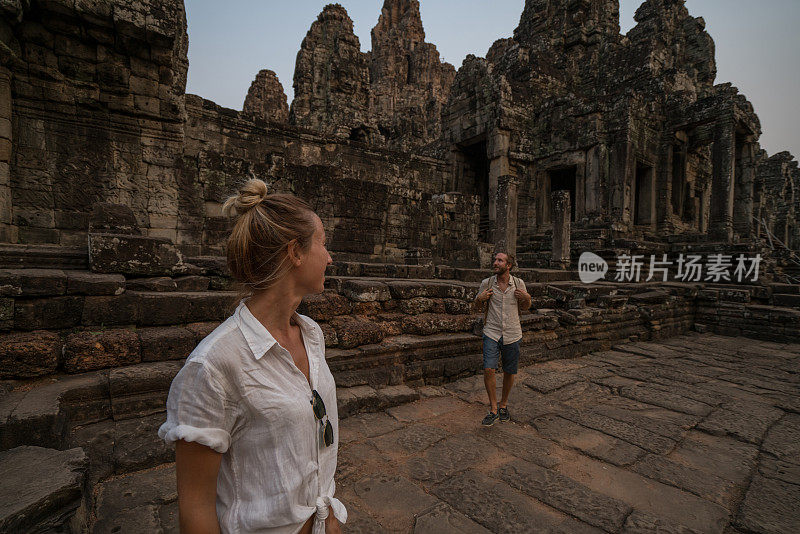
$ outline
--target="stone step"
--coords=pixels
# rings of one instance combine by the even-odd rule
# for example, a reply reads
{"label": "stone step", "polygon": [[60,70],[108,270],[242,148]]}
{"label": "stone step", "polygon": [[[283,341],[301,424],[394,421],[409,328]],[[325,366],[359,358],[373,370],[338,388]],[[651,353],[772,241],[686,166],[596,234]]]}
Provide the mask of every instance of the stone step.
{"label": "stone step", "polygon": [[28,298],[14,298],[13,319],[13,329],[20,331],[68,329],[81,326],[160,326],[224,320],[235,308],[237,293],[232,291],[184,291],[164,292],[142,291],[125,291],[119,294],[102,296],[94,295],[66,295],[54,297]]}
{"label": "stone step", "polygon": [[52,269],[75,270],[88,270],[89,265],[88,247],[68,247],[57,245],[32,245],[0,244],[0,269]]}
{"label": "stone step", "polygon": [[0,485],[0,532],[16,533],[29,532],[78,532],[84,530],[86,521],[85,510],[82,506],[85,472],[87,468],[87,457],[82,449],[57,450],[33,446],[23,446],[0,452],[0,471],[3,475],[3,481]]}
{"label": "stone step", "polygon": [[[93,482],[105,478],[151,467],[174,460],[174,451],[157,436],[158,429],[165,420],[166,399],[172,380],[182,366],[181,361],[128,367],[106,372],[87,373],[78,377],[62,377],[22,392],[15,392],[0,400],[4,421],[0,421],[3,449],[18,450],[30,445],[47,445],[56,449],[80,448],[90,455],[89,479]],[[353,414],[381,410],[418,399],[420,394],[406,385],[378,386],[363,385],[336,388],[340,417],[345,418]],[[334,372],[339,382],[348,382],[341,372]]]}
{"label": "stone step", "polygon": [[[118,421],[146,416],[163,410],[170,382],[181,366],[181,361],[128,362],[118,354],[127,344],[80,338],[78,344],[67,342],[65,357],[70,358],[72,353],[80,355],[72,369],[81,370],[80,364],[98,358],[107,364],[109,360],[118,367],[72,375],[57,375],[34,381],[17,381],[17,387],[0,399],[0,448],[5,449],[28,444],[45,444],[50,447],[63,448],[70,429],[107,420]],[[451,326],[439,324],[438,314],[410,316],[415,322],[416,333],[385,337],[380,343],[357,346],[351,349],[327,349],[327,359],[339,387],[406,385],[441,383],[473,374],[480,369],[481,339],[462,330],[444,334]],[[531,354],[546,350],[549,358],[559,357],[556,340],[576,340],[569,353],[594,347],[591,343],[583,348],[582,339],[588,335],[580,320],[573,317],[579,310],[570,309],[567,316],[563,311],[547,310],[522,316],[524,341],[532,346]],[[636,328],[646,333],[646,325],[660,313],[648,302],[647,316],[643,316],[635,309],[628,310],[624,320],[613,309],[587,308],[598,317],[596,331],[592,330],[590,339],[626,339],[626,328]],[[585,301],[612,294],[613,290],[603,286],[594,292],[593,287],[564,281],[564,303],[570,302],[570,308],[585,308]],[[175,351],[175,356],[188,352],[188,347],[208,331],[187,339],[185,348]],[[153,339],[155,344],[171,342],[157,335]],[[97,345],[105,347],[108,354],[95,354]],[[548,294],[540,298],[555,303],[558,299]],[[111,336],[122,335],[118,329],[109,331]],[[671,310],[675,305],[670,301],[665,304]],[[103,332],[81,334],[103,336]],[[691,304],[687,300],[686,307],[689,314]]]}
{"label": "stone step", "polygon": [[778,306],[784,307],[788,307],[800,309],[800,294],[795,293],[793,294],[783,294],[779,293],[777,294],[773,294],[773,305]]}
{"label": "stone step", "polygon": [[166,463],[149,469],[110,479],[96,485],[94,492],[96,496],[93,515],[97,520],[91,526],[91,533],[96,534],[152,533],[179,533],[175,464]]}

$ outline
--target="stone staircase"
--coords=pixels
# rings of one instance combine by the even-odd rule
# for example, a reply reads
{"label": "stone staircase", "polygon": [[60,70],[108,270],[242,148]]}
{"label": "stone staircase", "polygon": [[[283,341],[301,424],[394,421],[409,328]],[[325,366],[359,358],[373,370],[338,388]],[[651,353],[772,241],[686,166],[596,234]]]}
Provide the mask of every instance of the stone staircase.
{"label": "stone staircase", "polygon": [[[68,256],[59,264],[54,251],[36,250],[17,263],[11,254],[3,260],[16,268],[0,270],[0,465],[9,477],[5,489],[36,483],[26,493],[5,495],[0,531],[114,532],[125,520],[97,521],[97,510],[115,509],[111,489],[120,475],[147,470],[158,480],[170,474],[173,451],[157,438],[171,381],[192,349],[232,311],[237,296],[220,257],[185,258],[188,271],[156,276],[126,273],[97,273],[82,268]],[[481,340],[470,332],[475,321],[468,308],[486,271],[445,267],[340,262],[331,267],[324,294],[305,299],[300,310],[320,323],[326,336],[327,360],[336,380],[340,417],[384,409],[419,398],[418,387],[447,383],[480,372]],[[661,339],[693,329],[698,302],[702,302],[704,328],[742,329],[750,308],[762,314],[765,336],[792,335],[800,321],[800,311],[764,312],[760,307],[795,305],[800,310],[800,286],[736,287],[714,289],[699,301],[701,288],[688,284],[620,284],[605,282],[587,285],[575,281],[575,272],[521,268],[517,274],[527,281],[537,313],[523,315],[523,363],[578,356],[631,339]],[[161,511],[153,511],[155,531],[159,513],[174,514],[174,495],[165,491]],[[35,470],[19,469],[22,459]],[[712,299],[725,300],[725,306],[717,306]]]}
{"label": "stone staircase", "polygon": [[[664,250],[664,245],[648,236],[644,236],[640,238],[615,238],[612,231],[607,228],[591,228],[585,229],[577,228],[572,231],[570,242],[570,253],[572,265],[577,266],[580,255],[587,251],[592,252],[604,259],[612,270],[616,263],[616,258],[624,254],[639,254],[648,256],[652,253]],[[552,229],[541,233],[528,236],[518,247],[518,257],[520,266],[524,268],[535,268],[550,265],[552,254]]]}

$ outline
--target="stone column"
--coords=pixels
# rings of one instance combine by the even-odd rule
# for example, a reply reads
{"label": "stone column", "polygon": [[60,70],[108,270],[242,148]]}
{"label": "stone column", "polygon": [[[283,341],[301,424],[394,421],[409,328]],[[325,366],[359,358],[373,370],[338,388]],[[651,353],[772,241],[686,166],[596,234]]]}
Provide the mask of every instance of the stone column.
{"label": "stone column", "polygon": [[712,153],[712,179],[709,233],[711,239],[731,242],[733,238],[733,214],[735,174],[735,130],[733,120],[716,125]]}
{"label": "stone column", "polygon": [[752,237],[754,226],[753,222],[754,200],[754,188],[756,168],[755,161],[755,144],[750,138],[741,148],[735,171],[736,182],[734,187],[735,195],[733,220],[734,230],[739,237],[745,239]]}
{"label": "stone column", "polygon": [[496,203],[499,193],[498,189],[501,177],[509,175],[510,166],[508,157],[510,142],[510,135],[507,131],[495,130],[488,136],[487,143],[487,157],[489,160],[489,182],[488,186],[489,200],[489,216],[490,220],[496,220],[501,216],[499,212],[500,208]]}
{"label": "stone column", "polygon": [[7,68],[0,67],[0,242],[17,242],[16,230],[12,225],[12,210],[10,180],[10,170],[12,154],[12,126],[11,122],[12,116],[11,73]]}
{"label": "stone column", "polygon": [[567,269],[570,265],[571,200],[569,191],[564,190],[551,192],[551,210],[553,237],[551,267],[559,269]]}
{"label": "stone column", "polygon": [[635,170],[635,163],[633,147],[627,140],[620,140],[613,145],[610,156],[609,199],[609,217],[613,230],[627,231],[631,223],[631,184]]}
{"label": "stone column", "polygon": [[518,199],[517,195],[519,182],[515,176],[506,175],[499,177],[496,198],[497,214],[495,236],[495,245],[497,251],[503,251],[516,256],[517,218],[517,209]]}

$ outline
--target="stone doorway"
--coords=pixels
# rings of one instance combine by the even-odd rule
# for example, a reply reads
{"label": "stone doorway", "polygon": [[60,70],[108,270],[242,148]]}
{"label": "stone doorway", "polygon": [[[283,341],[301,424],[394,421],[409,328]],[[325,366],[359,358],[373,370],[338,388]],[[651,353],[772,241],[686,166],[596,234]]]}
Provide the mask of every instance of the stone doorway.
{"label": "stone doorway", "polygon": [[687,154],[687,143],[679,143],[673,145],[672,156],[672,167],[671,200],[673,214],[681,221],[685,221],[689,218],[686,202],[688,190],[686,178]]}
{"label": "stone doorway", "polygon": [[634,225],[652,225],[654,218],[654,209],[655,205],[654,198],[654,170],[652,166],[638,162],[636,170],[636,179],[634,195]]}
{"label": "stone doorway", "polygon": [[493,201],[490,194],[489,174],[490,166],[487,154],[487,143],[485,138],[467,144],[467,143],[456,145],[456,189],[465,194],[478,196],[480,200],[480,217],[479,240],[485,242],[491,241],[492,224],[490,214],[490,206]]}
{"label": "stone doorway", "polygon": [[552,217],[549,209],[550,203],[550,194],[555,191],[567,191],[570,193],[571,205],[570,222],[575,222],[576,208],[576,191],[577,165],[568,167],[549,170],[547,174],[549,186],[546,198],[546,204],[548,208],[547,213],[547,222],[552,222]]}

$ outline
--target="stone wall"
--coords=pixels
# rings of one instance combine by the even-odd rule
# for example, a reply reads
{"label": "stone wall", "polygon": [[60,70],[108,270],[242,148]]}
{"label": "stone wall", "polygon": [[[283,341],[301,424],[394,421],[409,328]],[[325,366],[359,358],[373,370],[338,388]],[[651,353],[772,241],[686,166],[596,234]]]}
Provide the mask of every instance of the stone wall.
{"label": "stone wall", "polygon": [[[477,264],[477,249],[473,241],[454,242],[449,236],[451,231],[442,216],[452,213],[463,235],[471,233],[470,212],[458,212],[438,196],[445,188],[450,165],[442,160],[367,146],[357,141],[335,139],[291,126],[253,121],[232,110],[228,110],[189,94],[186,105],[188,117],[182,171],[184,178],[184,201],[177,243],[191,255],[220,253],[229,227],[228,219],[221,217],[221,203],[245,180],[252,176],[265,180],[274,191],[292,192],[309,201],[322,219],[329,237],[330,249],[338,258],[403,263],[409,251],[424,249],[427,256],[449,263],[453,251],[458,251],[462,262]],[[471,199],[457,194],[459,207],[469,206]]]}
{"label": "stone wall", "polygon": [[[12,9],[1,34],[10,51],[0,71],[0,222],[0,242],[81,246],[86,242],[90,213],[97,202],[129,206],[144,236],[170,239],[189,255],[221,254],[230,222],[220,214],[221,202],[252,175],[267,180],[276,191],[291,191],[310,201],[323,219],[331,238],[331,248],[342,259],[420,263],[435,259],[456,265],[477,265],[478,251],[472,225],[472,200],[465,195],[446,197],[449,162],[365,145],[363,135],[350,136],[350,126],[386,124],[385,133],[400,145],[404,133],[418,137],[416,144],[429,142],[438,130],[438,107],[431,116],[414,115],[428,104],[421,96],[438,75],[430,74],[441,67],[433,46],[425,44],[421,24],[412,25],[415,33],[406,35],[389,27],[406,19],[419,22],[418,4],[410,11],[386,5],[384,24],[375,31],[378,52],[374,66],[385,81],[380,92],[385,99],[401,93],[407,95],[394,110],[382,105],[380,113],[370,108],[369,63],[359,48],[343,8],[328,6],[303,43],[310,62],[318,61],[322,49],[330,45],[342,59],[328,84],[337,84],[363,58],[364,109],[372,118],[338,110],[336,102],[352,111],[358,90],[325,88],[323,100],[305,100],[304,71],[310,74],[309,94],[322,91],[312,63],[304,70],[304,53],[299,54],[293,122],[314,127],[314,132],[287,125],[288,110],[282,88],[270,70],[258,73],[241,112],[224,109],[200,98],[184,96],[187,40],[183,2],[166,3],[156,9],[148,3],[81,5],[55,3]],[[397,47],[417,50],[412,55],[416,93],[387,79]],[[299,119],[307,102],[307,117],[326,115],[324,120]],[[430,98],[442,100],[444,89],[436,89]],[[341,25],[342,36],[332,34],[332,25]],[[417,126],[398,124],[401,116]],[[348,57],[344,42],[354,45]]]}
{"label": "stone wall", "polygon": [[94,202],[108,201],[131,206],[141,227],[151,235],[175,238],[178,218],[179,163],[183,145],[183,96],[186,80],[188,43],[183,2],[55,2],[46,3],[9,3],[0,24],[4,50],[0,75],[0,123],[6,121],[0,132],[0,191],[3,241],[26,243],[58,243],[68,245],[85,242],[89,211]]}
{"label": "stone wall", "polygon": [[797,222],[798,212],[800,212],[800,195],[797,190],[800,185],[800,171],[798,171],[798,163],[790,153],[782,152],[767,158],[765,153],[760,154],[760,159],[757,171],[754,200],[754,217],[758,220],[753,224],[761,224],[756,231],[765,237],[768,231],[789,248],[796,249],[800,241],[800,226]]}
{"label": "stone wall", "polygon": [[699,292],[695,329],[701,332],[711,332],[728,336],[739,336],[777,342],[796,342],[800,334],[800,286],[784,284],[773,286],[774,293],[765,299],[764,289],[751,291],[730,288],[720,289],[710,288]]}

